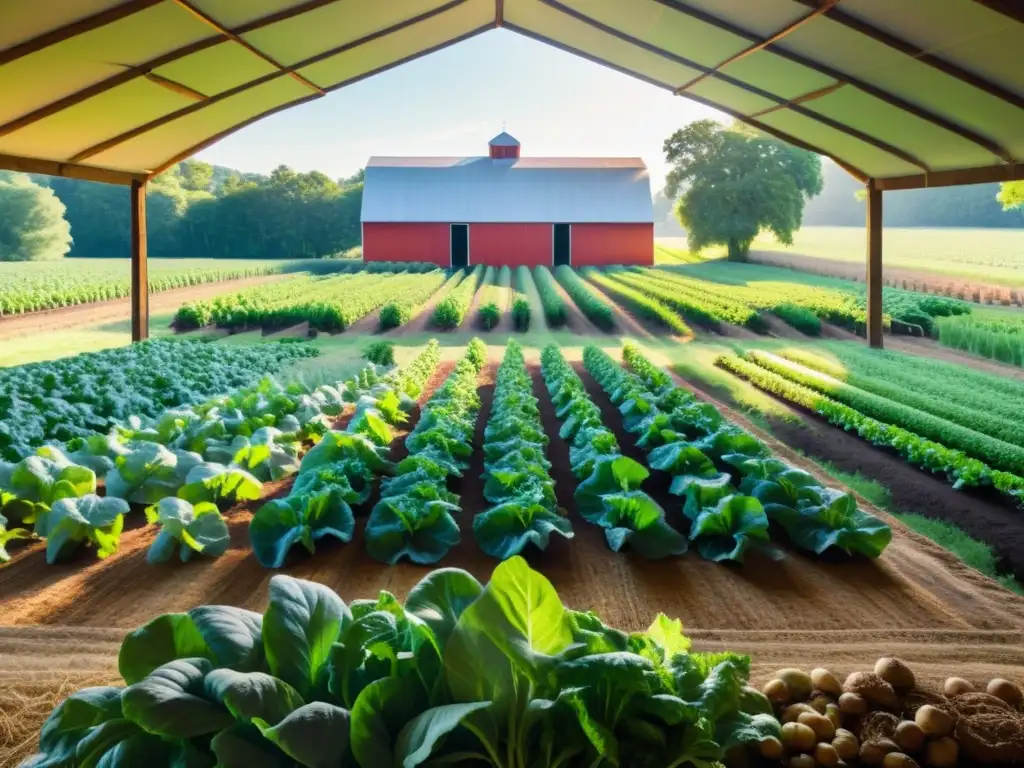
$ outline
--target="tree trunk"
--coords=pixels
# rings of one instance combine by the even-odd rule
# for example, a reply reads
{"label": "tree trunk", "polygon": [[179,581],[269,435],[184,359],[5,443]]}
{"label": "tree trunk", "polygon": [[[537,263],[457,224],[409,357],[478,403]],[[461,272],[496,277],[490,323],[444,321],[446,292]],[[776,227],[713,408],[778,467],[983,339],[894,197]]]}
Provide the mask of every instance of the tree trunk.
{"label": "tree trunk", "polygon": [[728,240],[728,251],[727,260],[735,262],[746,262],[749,249],[749,243],[744,243],[735,239]]}

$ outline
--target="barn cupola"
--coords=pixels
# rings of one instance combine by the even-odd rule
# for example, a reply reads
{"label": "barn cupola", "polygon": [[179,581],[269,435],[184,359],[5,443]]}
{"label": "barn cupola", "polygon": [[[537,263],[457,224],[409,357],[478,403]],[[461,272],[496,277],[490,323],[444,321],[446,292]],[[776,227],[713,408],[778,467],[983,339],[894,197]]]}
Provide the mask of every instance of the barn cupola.
{"label": "barn cupola", "polygon": [[489,155],[491,159],[518,159],[520,156],[520,142],[509,134],[503,131],[492,139],[489,143]]}

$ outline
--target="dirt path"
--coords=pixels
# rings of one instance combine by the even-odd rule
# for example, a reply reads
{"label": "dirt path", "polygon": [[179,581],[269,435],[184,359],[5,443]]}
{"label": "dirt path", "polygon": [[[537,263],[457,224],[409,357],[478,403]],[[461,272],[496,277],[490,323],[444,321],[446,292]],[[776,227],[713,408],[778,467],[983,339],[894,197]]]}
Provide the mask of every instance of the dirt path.
{"label": "dirt path", "polygon": [[342,332],[348,334],[371,334],[379,332],[379,309],[367,314],[357,320]]}
{"label": "dirt path", "polygon": [[[80,330],[87,327],[107,324],[130,319],[131,315],[130,299],[119,299],[113,301],[67,307],[50,311],[0,318],[0,339],[23,335],[71,329]],[[150,314],[155,315],[175,311],[184,303],[211,299],[217,296],[266,283],[284,279],[292,275],[271,275],[192,286],[150,294]]]}

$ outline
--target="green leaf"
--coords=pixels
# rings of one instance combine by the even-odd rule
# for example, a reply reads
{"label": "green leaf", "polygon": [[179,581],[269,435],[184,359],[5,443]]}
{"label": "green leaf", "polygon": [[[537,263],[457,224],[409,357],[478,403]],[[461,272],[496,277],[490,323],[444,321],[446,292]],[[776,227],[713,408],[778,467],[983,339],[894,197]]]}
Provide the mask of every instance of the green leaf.
{"label": "green leaf", "polygon": [[821,503],[804,507],[798,511],[781,506],[770,505],[771,517],[783,526],[794,543],[819,554],[834,546],[851,554],[856,553],[874,558],[879,556],[892,540],[892,529],[879,519],[858,509],[854,496],[832,489],[821,489],[819,494]]}
{"label": "green leaf", "polygon": [[691,646],[691,641],[683,633],[683,625],[680,619],[671,620],[666,615],[659,613],[645,634],[657,643],[663,649],[666,660],[677,654],[687,653]]}
{"label": "green leaf", "polygon": [[262,492],[262,483],[251,474],[237,467],[230,467],[210,462],[197,465],[188,472],[184,485],[178,491],[178,497],[194,504],[201,502],[218,502],[233,503],[239,501],[260,499]]}
{"label": "green leaf", "polygon": [[488,555],[504,560],[519,554],[530,544],[542,550],[547,548],[552,532],[571,539],[574,535],[569,519],[550,510],[541,504],[512,500],[476,514],[473,521],[474,536],[481,549]]}
{"label": "green leaf", "polygon": [[123,523],[123,515],[129,511],[129,505],[122,499],[108,497],[104,498],[91,494],[80,498],[64,498],[56,501],[47,516],[47,539],[46,560],[49,565],[67,559],[83,542],[93,544],[97,549],[97,556],[102,559],[117,551]]}
{"label": "green leaf", "polygon": [[698,550],[703,557],[715,561],[734,560],[742,562],[745,551],[755,540],[768,541],[768,520],[759,501],[748,496],[735,495],[722,498],[714,508],[705,508],[697,517],[691,530],[690,538],[697,541]]}
{"label": "green leaf", "polygon": [[468,572],[455,568],[443,568],[432,571],[410,590],[405,603],[405,610],[416,616],[430,627],[443,648],[464,610],[479,597],[484,587]]}
{"label": "green leaf", "polygon": [[247,723],[257,718],[274,726],[292,712],[306,703],[294,688],[283,681],[262,672],[243,673],[228,669],[215,669],[207,675],[204,682],[206,698],[222,703],[235,718]]}
{"label": "green leaf", "polygon": [[294,711],[273,727],[257,718],[253,721],[265,737],[302,766],[309,768],[336,768],[344,764],[349,753],[350,721],[349,711],[324,702],[312,702]]}
{"label": "green leaf", "polygon": [[673,475],[691,475],[701,477],[713,476],[718,474],[713,461],[698,448],[684,441],[679,441],[660,446],[651,451],[648,455],[648,462],[652,469],[661,470]]}
{"label": "green leaf", "polygon": [[155,669],[173,660],[197,657],[213,659],[212,651],[190,615],[184,612],[159,616],[126,636],[119,651],[118,668],[123,679],[130,685],[141,681]]}
{"label": "green leaf", "polygon": [[391,766],[395,764],[394,745],[404,726],[426,707],[426,696],[422,685],[416,679],[409,677],[384,677],[370,683],[359,694],[351,709],[351,744],[353,753],[361,766]]}
{"label": "green leaf", "polygon": [[409,721],[399,735],[395,747],[395,761],[402,768],[415,768],[428,760],[435,750],[442,745],[446,737],[460,725],[466,717],[475,712],[489,708],[491,701],[442,705],[428,710]]}
{"label": "green leaf", "polygon": [[352,618],[349,610],[335,593],[322,585],[279,575],[270,580],[270,602],[264,616],[262,634],[264,646],[271,673],[293,686],[305,698],[310,698],[316,691],[326,687],[327,662],[332,644],[336,642],[343,626]]}
{"label": "green leaf", "polygon": [[367,551],[374,559],[394,565],[406,556],[413,562],[421,564],[433,564],[445,556],[460,540],[459,528],[451,513],[459,509],[456,505],[440,500],[426,501],[403,495],[383,499],[375,505],[367,521],[365,531]]}
{"label": "green leaf", "polygon": [[216,732],[233,724],[234,720],[227,711],[202,697],[204,677],[213,669],[211,663],[202,657],[172,661],[154,670],[142,680],[126,688],[122,695],[122,705],[125,716],[148,732],[171,738],[188,739]]}
{"label": "green leaf", "polygon": [[578,486],[574,494],[574,498],[581,513],[600,510],[602,506],[600,498],[603,494],[637,489],[649,475],[648,470],[634,460],[621,455],[604,456],[596,460],[591,475]]}

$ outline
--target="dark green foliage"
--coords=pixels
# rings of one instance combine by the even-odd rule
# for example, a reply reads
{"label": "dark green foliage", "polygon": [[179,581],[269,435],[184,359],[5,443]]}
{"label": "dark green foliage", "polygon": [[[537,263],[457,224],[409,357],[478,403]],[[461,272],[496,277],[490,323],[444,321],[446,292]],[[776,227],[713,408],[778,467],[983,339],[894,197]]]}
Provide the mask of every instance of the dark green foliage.
{"label": "dark green foliage", "polygon": [[590,286],[569,265],[561,265],[556,268],[555,275],[557,279],[579,308],[599,329],[610,332],[615,327],[613,310],[608,306],[607,301],[602,300]]}
{"label": "dark green foliage", "polygon": [[792,244],[792,232],[799,228],[806,200],[820,193],[823,187],[820,156],[737,124],[729,128],[708,118],[690,124],[665,140],[664,147],[667,162],[673,165],[666,179],[666,196],[673,200],[681,194],[676,212],[687,233],[689,247],[696,252],[712,244],[726,244],[730,260],[745,261],[751,243],[761,230],[771,231],[781,243]]}
{"label": "dark green foliage", "polygon": [[691,336],[692,331],[679,314],[662,301],[626,284],[619,282],[591,267],[582,269],[583,275],[624,305],[629,311],[680,335]]}
{"label": "dark green foliage", "polygon": [[532,315],[531,307],[529,302],[525,297],[517,296],[513,302],[512,311],[513,321],[515,329],[522,332],[528,331],[530,326]]}
{"label": "dark green foliage", "polygon": [[65,207],[50,189],[35,183],[26,175],[0,171],[0,261],[35,261],[61,259],[71,246],[70,228],[64,216]]}
{"label": "dark green foliage", "polygon": [[502,313],[497,304],[490,302],[479,308],[479,315],[482,326],[487,330],[494,328],[500,320]]}
{"label": "dark green foliage", "polygon": [[791,304],[786,303],[776,306],[772,312],[791,326],[806,334],[815,336],[820,335],[821,327],[821,321],[815,314],[806,308]]}
{"label": "dark green foliage", "polygon": [[534,268],[533,275],[541,300],[545,316],[550,327],[555,328],[563,326],[566,321],[566,310],[564,302],[557,289],[555,280],[550,270],[542,265]]}
{"label": "dark green foliage", "polygon": [[394,365],[395,360],[394,353],[394,343],[383,341],[378,341],[370,344],[363,349],[362,358],[378,365],[387,366]]}

